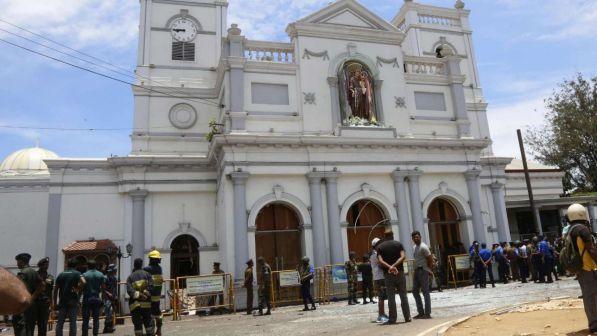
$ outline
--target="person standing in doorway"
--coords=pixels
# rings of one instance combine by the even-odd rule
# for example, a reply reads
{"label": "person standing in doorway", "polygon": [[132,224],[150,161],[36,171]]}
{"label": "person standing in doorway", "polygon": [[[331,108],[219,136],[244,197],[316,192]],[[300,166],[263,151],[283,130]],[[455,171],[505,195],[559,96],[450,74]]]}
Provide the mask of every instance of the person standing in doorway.
{"label": "person standing in doorway", "polygon": [[115,332],[114,319],[114,306],[117,299],[118,287],[118,279],[116,278],[116,274],[117,270],[114,264],[110,264],[105,272],[107,273],[106,280],[105,289],[103,294],[104,312],[105,317],[104,328],[102,333],[106,334]]}
{"label": "person standing in doorway", "polygon": [[254,280],[253,269],[254,264],[252,258],[246,262],[247,266],[244,273],[244,288],[246,289],[247,297],[247,307],[246,314],[251,315],[253,311],[253,284]]}
{"label": "person standing in doorway", "polygon": [[385,313],[385,306],[384,302],[387,298],[386,291],[384,275],[383,270],[380,265],[378,259],[378,254],[376,249],[377,245],[381,243],[381,239],[376,237],[371,242],[372,249],[370,257],[370,261],[373,274],[373,279],[378,299],[378,316],[375,322],[380,323],[386,322],[389,318]]}
{"label": "person standing in doorway", "polygon": [[47,326],[51,307],[52,297],[52,293],[54,285],[54,277],[48,273],[49,262],[49,258],[46,257],[38,261],[38,275],[41,282],[40,285],[36,291],[37,294],[32,307],[34,311],[33,316],[38,329],[38,336],[44,336],[47,334]]}
{"label": "person standing in doorway", "polygon": [[[314,268],[309,264],[310,260],[306,256],[302,258],[301,264],[298,268],[299,277],[301,288],[301,295],[303,300],[304,306],[303,311],[315,310],[316,309],[311,293],[311,281],[314,277]],[[309,302],[312,305],[310,310],[308,306]]]}
{"label": "person standing in doorway", "polygon": [[[132,273],[127,279],[126,285],[128,295],[132,321],[134,325],[134,332],[135,336],[153,336],[155,331],[154,322],[151,313],[151,293],[153,285],[153,281],[152,277],[147,271],[143,270],[143,259],[138,258],[133,261],[134,268]],[[145,328],[145,333],[143,332],[143,328]]]}
{"label": "person standing in doorway", "polygon": [[97,266],[95,260],[91,260],[87,262],[88,271],[83,274],[86,283],[83,295],[83,302],[82,311],[83,315],[82,334],[84,336],[88,336],[90,314],[93,317],[93,335],[97,336],[99,332],[99,314],[102,302],[100,296],[105,286],[105,276],[97,270]]}
{"label": "person standing in doorway", "polygon": [[[411,235],[414,245],[414,275],[412,292],[415,299],[418,314],[413,318],[418,319],[431,319],[430,281],[430,277],[433,273],[434,263],[432,255],[430,250],[426,244],[422,242],[420,231],[414,231]],[[424,298],[424,307],[420,294],[421,290]]]}
{"label": "person standing in doorway", "polygon": [[77,323],[77,317],[80,291],[85,285],[86,281],[80,272],[76,270],[79,262],[73,258],[67,262],[67,269],[57,276],[53,294],[53,306],[58,308],[58,317],[56,327],[56,336],[63,336],[63,327],[67,317],[69,320],[69,335],[73,336],[76,335]]}
{"label": "person standing in doorway", "polygon": [[387,240],[377,246],[378,255],[378,259],[383,268],[386,288],[388,297],[389,315],[389,319],[382,324],[387,325],[396,324],[397,318],[396,302],[395,295],[397,290],[400,297],[403,316],[406,322],[411,322],[410,311],[406,289],[406,281],[403,264],[406,258],[403,245],[399,242],[394,240],[392,235],[388,233]]}
{"label": "person standing in doorway", "polygon": [[352,305],[360,303],[357,299],[358,277],[358,273],[356,259],[356,253],[352,251],[349,254],[349,260],[345,262],[345,268],[347,276],[348,286],[348,305]]}

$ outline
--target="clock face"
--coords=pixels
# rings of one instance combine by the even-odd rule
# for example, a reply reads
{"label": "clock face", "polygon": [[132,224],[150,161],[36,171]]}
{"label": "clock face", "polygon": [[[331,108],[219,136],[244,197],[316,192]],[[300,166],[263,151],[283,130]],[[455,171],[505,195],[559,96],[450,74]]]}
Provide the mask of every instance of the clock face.
{"label": "clock face", "polygon": [[181,42],[188,42],[192,41],[195,37],[197,33],[198,29],[197,25],[191,20],[184,18],[177,18],[171,25],[171,33],[174,39]]}

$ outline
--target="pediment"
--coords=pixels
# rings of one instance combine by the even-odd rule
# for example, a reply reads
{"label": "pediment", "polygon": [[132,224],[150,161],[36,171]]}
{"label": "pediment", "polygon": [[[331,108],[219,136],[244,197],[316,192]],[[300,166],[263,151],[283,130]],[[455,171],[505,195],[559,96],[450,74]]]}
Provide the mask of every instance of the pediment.
{"label": "pediment", "polygon": [[398,29],[354,0],[340,0],[298,21],[298,22],[303,23],[329,25],[353,27],[376,30],[389,31],[395,31]]}

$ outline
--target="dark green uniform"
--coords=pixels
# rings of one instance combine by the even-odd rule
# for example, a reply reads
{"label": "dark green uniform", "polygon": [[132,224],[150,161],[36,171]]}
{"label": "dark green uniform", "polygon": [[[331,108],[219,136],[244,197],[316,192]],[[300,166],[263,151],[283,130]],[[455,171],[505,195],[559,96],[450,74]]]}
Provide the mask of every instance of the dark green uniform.
{"label": "dark green uniform", "polygon": [[358,273],[357,267],[357,263],[352,260],[350,260],[345,263],[345,267],[347,275],[348,284],[348,300],[349,304],[357,303],[357,292],[358,284],[357,271]]}
{"label": "dark green uniform", "polygon": [[[22,315],[13,315],[13,321],[15,336],[33,336],[34,332],[36,319],[35,318],[35,311],[32,305]],[[36,270],[28,265],[19,270],[17,276],[25,285],[29,293],[33,294],[41,283],[41,280]]]}
{"label": "dark green uniform", "polygon": [[54,277],[49,274],[43,274],[38,272],[39,279],[44,282],[41,284],[42,288],[39,293],[32,306],[33,312],[34,310],[33,316],[37,325],[38,331],[38,336],[43,336],[47,334],[47,325],[49,317],[51,305],[52,297],[52,293],[54,285]]}
{"label": "dark green uniform", "polygon": [[144,268],[145,271],[149,273],[152,277],[153,283],[153,288],[150,293],[151,295],[151,313],[152,317],[155,321],[156,329],[156,335],[161,335],[161,329],[163,322],[163,318],[162,311],[160,305],[163,283],[164,283],[163,276],[162,268],[159,264],[150,262],[150,265]]}
{"label": "dark green uniform", "polygon": [[271,314],[270,310],[271,310],[270,298],[271,290],[271,268],[268,264],[264,262],[259,268],[259,272],[258,279],[260,280],[258,289],[259,299],[259,304],[258,308],[259,310],[259,314],[262,315],[264,306],[267,308],[266,316],[267,315]]}
{"label": "dark green uniform", "polygon": [[153,280],[151,275],[143,269],[138,269],[131,274],[127,279],[127,292],[130,298],[129,306],[134,327],[134,332],[136,336],[144,335],[143,332],[143,327],[145,327],[145,335],[150,336],[154,336],[154,327],[153,320],[151,316],[151,293],[153,289]]}

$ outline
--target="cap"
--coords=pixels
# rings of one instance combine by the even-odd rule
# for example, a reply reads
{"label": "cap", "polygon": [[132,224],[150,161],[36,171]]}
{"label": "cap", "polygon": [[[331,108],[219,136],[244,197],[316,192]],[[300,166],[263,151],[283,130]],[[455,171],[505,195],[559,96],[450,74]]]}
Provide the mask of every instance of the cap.
{"label": "cap", "polygon": [[215,266],[219,266],[222,264],[219,262],[213,262],[213,265]]}
{"label": "cap", "polygon": [[305,255],[302,259],[302,262],[307,262],[307,263],[311,260],[306,256]]}
{"label": "cap", "polygon": [[37,264],[38,267],[42,265],[42,264],[49,263],[49,258],[47,257],[40,259]]}
{"label": "cap", "polygon": [[381,240],[381,239],[376,237],[376,238],[373,239],[371,243],[371,244],[374,248]]}
{"label": "cap", "polygon": [[106,272],[110,273],[118,271],[117,270],[116,266],[113,264],[109,264],[106,270]]}
{"label": "cap", "polygon": [[246,263],[247,265],[252,264],[253,264],[253,260],[251,259],[249,259]]}
{"label": "cap", "polygon": [[15,258],[15,260],[19,260],[23,261],[27,263],[30,261],[31,257],[32,256],[28,253],[19,253]]}

